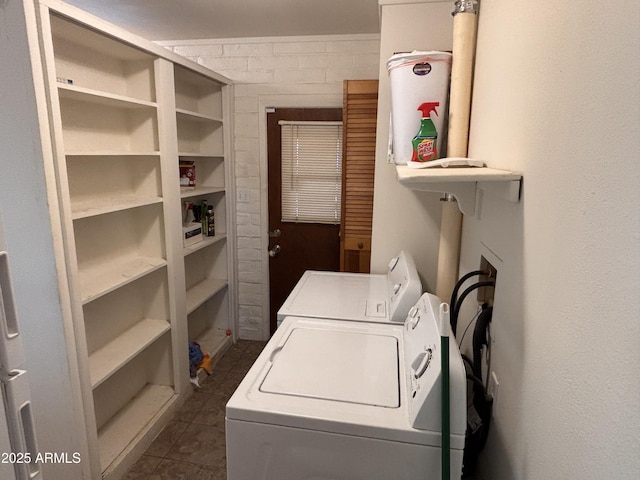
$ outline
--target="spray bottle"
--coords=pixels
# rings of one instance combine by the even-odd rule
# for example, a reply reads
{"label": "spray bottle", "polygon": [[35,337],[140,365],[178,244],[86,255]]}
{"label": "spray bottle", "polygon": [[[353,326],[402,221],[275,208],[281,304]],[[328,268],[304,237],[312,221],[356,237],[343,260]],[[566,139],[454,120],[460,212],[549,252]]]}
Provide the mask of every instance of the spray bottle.
{"label": "spray bottle", "polygon": [[437,149],[437,139],[438,133],[434,124],[430,117],[431,111],[437,115],[436,107],[439,107],[439,102],[424,102],[416,109],[422,112],[422,117],[419,131],[412,141],[413,149],[412,157],[411,161],[416,162],[424,162],[434,160],[438,158]]}

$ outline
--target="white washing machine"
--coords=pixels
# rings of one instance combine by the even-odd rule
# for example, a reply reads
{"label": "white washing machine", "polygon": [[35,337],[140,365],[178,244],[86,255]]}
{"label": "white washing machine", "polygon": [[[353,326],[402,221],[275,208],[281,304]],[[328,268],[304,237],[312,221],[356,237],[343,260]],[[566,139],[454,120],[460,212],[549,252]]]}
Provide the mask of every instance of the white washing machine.
{"label": "white washing machine", "polygon": [[[441,379],[440,338],[437,322],[440,300],[428,293],[422,296],[404,324],[383,324],[297,317],[287,317],[271,339],[226,406],[227,480],[378,480],[401,479],[439,480],[441,476]],[[451,478],[459,479],[461,475],[466,423],[466,386],[464,366],[455,340],[450,337],[451,433]]]}
{"label": "white washing machine", "polygon": [[318,271],[306,271],[285,301],[277,314],[277,326],[288,316],[297,316],[383,323],[404,321],[409,310],[417,301],[422,293],[422,287],[412,256],[402,251],[390,261],[387,274],[366,274]]}

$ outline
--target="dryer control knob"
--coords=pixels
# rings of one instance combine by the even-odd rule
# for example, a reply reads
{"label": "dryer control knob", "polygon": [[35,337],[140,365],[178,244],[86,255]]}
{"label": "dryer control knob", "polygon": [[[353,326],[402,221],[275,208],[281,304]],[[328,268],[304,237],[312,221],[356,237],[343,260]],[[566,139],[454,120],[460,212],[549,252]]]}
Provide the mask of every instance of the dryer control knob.
{"label": "dryer control knob", "polygon": [[389,271],[393,271],[398,262],[400,257],[399,256],[392,258],[388,265],[388,269]]}
{"label": "dryer control knob", "polygon": [[415,378],[418,379],[423,375],[429,366],[432,359],[433,353],[430,348],[423,353],[424,355],[419,365],[415,370]]}
{"label": "dryer control knob", "polygon": [[408,317],[406,322],[407,328],[407,330],[412,330],[416,327],[420,320],[420,318],[418,314],[418,308],[415,306],[411,307],[411,308],[408,313]]}
{"label": "dryer control knob", "polygon": [[402,286],[401,284],[395,284],[393,287],[393,293],[396,294],[398,293]]}

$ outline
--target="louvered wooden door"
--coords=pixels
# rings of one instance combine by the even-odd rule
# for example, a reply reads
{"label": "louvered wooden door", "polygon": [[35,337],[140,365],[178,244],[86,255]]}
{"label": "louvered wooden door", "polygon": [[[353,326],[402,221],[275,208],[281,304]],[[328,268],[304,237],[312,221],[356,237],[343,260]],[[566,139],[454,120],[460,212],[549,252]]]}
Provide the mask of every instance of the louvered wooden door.
{"label": "louvered wooden door", "polygon": [[376,136],[378,80],[345,80],[344,84],[343,107],[343,172],[342,187],[343,197],[341,221],[340,252],[341,271],[366,273],[370,273],[371,241]]}

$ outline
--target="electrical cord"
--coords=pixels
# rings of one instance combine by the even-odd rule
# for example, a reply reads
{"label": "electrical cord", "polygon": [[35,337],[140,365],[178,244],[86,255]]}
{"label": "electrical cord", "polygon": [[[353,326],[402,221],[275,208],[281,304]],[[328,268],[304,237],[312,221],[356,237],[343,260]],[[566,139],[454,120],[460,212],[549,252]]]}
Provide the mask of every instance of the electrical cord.
{"label": "electrical cord", "polygon": [[478,310],[478,311],[472,318],[469,322],[463,333],[459,342],[459,345],[462,345],[467,332],[471,326],[478,318],[484,309],[486,304],[483,304],[482,309],[483,310]]}

